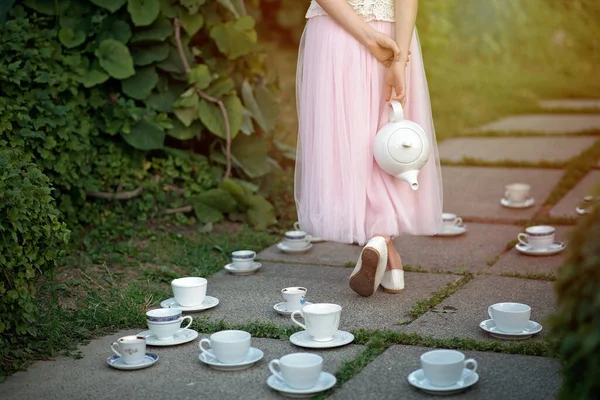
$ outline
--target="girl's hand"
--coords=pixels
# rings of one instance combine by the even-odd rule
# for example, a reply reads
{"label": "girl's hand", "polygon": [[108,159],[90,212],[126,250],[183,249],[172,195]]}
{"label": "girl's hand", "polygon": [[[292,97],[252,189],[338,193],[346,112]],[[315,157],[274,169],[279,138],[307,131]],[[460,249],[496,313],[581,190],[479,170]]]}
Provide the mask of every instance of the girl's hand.
{"label": "girl's hand", "polygon": [[[406,102],[406,67],[410,59],[410,51],[405,61],[394,61],[386,71],[385,81],[386,83],[386,101],[395,100],[400,102],[404,109]],[[392,90],[396,93],[392,97]]]}
{"label": "girl's hand", "polygon": [[400,50],[395,40],[389,36],[378,31],[371,32],[371,39],[366,46],[373,56],[386,67],[390,67],[395,60],[399,59],[400,55]]}

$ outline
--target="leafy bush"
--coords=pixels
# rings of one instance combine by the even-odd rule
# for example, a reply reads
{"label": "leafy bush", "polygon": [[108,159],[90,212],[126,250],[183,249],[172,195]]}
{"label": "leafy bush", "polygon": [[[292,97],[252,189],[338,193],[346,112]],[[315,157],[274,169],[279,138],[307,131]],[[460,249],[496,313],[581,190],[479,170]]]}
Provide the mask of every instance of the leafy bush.
{"label": "leafy bush", "polygon": [[557,341],[559,357],[562,363],[563,373],[563,384],[559,397],[561,399],[589,399],[600,398],[600,381],[596,378],[600,373],[600,296],[600,207],[595,207],[594,211],[582,219],[570,239],[570,254],[559,272],[555,288],[557,293],[557,309],[551,320],[551,331]]}
{"label": "leafy bush", "polygon": [[20,153],[10,150],[0,150],[0,263],[3,272],[0,279],[0,348],[6,348],[13,335],[35,334],[35,325],[37,307],[35,298],[36,290],[36,281],[41,277],[51,276],[54,271],[56,260],[64,254],[70,232],[59,219],[59,213],[50,194],[51,190],[49,180],[34,164],[23,161]]}

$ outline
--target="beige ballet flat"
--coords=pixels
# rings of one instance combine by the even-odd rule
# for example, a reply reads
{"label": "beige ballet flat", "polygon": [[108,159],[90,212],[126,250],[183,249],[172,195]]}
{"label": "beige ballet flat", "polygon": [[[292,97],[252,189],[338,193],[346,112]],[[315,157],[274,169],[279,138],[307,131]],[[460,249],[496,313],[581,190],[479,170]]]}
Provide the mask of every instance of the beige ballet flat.
{"label": "beige ballet flat", "polygon": [[386,292],[391,293],[401,293],[404,289],[404,271],[400,269],[386,270],[383,277],[381,281],[381,285]]}
{"label": "beige ballet flat", "polygon": [[387,245],[384,237],[376,236],[370,240],[365,246],[362,251],[356,266],[351,275],[349,284],[352,290],[364,297],[369,297],[377,290],[384,276],[388,258]]}

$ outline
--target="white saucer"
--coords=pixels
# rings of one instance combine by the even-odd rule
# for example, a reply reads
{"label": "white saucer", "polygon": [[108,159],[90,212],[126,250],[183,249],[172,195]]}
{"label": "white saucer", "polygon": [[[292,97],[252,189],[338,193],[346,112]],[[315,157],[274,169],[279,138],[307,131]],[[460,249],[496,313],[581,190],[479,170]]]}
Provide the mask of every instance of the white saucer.
{"label": "white saucer", "polygon": [[555,242],[547,248],[536,249],[530,246],[519,243],[515,245],[516,250],[524,254],[532,256],[547,256],[556,254],[562,252],[566,247],[566,243],[558,241]]}
{"label": "white saucer", "polygon": [[309,250],[313,247],[312,243],[310,243],[306,246],[302,248],[291,248],[287,246],[282,242],[277,244],[278,249],[281,251],[285,253],[303,253]]}
{"label": "white saucer", "polygon": [[514,340],[523,340],[527,339],[536,334],[542,331],[542,325],[534,321],[529,321],[526,327],[522,332],[516,333],[506,333],[501,331],[497,329],[495,323],[492,318],[484,321],[482,321],[479,326],[483,330],[487,332],[490,336],[501,339]]}
{"label": "white saucer", "polygon": [[243,370],[249,368],[254,364],[263,358],[264,353],[260,350],[251,346],[245,358],[245,360],[239,363],[231,364],[226,364],[219,361],[212,354],[211,350],[206,351],[211,354],[207,356],[204,352],[200,352],[199,356],[199,360],[204,363],[208,365],[214,369],[224,371],[236,371]]}
{"label": "white saucer", "polygon": [[195,340],[198,336],[198,332],[192,329],[187,328],[180,331],[176,332],[172,339],[166,340],[158,340],[153,332],[149,330],[142,332],[138,333],[137,336],[145,337],[146,344],[150,346],[172,346],[181,344],[189,342]]}
{"label": "white saucer", "polygon": [[508,208],[514,208],[518,209],[523,208],[527,208],[532,206],[536,203],[535,202],[534,198],[530,197],[523,202],[521,203],[514,203],[509,200],[503,197],[500,201],[501,205]]}
{"label": "white saucer", "polygon": [[228,264],[223,268],[232,274],[235,275],[239,275],[241,276],[254,274],[253,273],[262,267],[261,263],[257,262],[254,262],[250,268],[246,268],[242,269],[237,267],[233,265],[233,263]]}
{"label": "white saucer", "polygon": [[116,355],[111,356],[107,360],[108,365],[114,368],[124,370],[134,370],[146,368],[151,366],[155,364],[159,359],[159,355],[152,353],[146,353],[142,363],[133,365],[127,364],[123,362],[121,357]]}
{"label": "white saucer", "polygon": [[197,306],[182,306],[177,303],[174,298],[170,298],[160,303],[162,308],[179,308],[183,311],[200,311],[212,308],[219,304],[219,300],[217,298],[210,296],[206,296],[202,304]]}
{"label": "white saucer", "polygon": [[[288,310],[286,307],[287,302],[282,302],[273,306],[274,310],[278,312],[279,314],[287,316],[290,316],[293,311],[294,310]],[[307,301],[303,304],[306,305],[310,305],[314,303],[312,303]]]}
{"label": "white saucer", "polygon": [[334,334],[332,341],[322,342],[312,340],[312,336],[306,331],[298,332],[290,336],[291,343],[295,345],[300,347],[313,348],[330,348],[342,346],[350,343],[354,340],[354,336],[351,333],[339,330]]}
{"label": "white saucer", "polygon": [[321,372],[321,374],[316,385],[308,389],[295,389],[291,388],[274,375],[270,376],[267,381],[267,385],[284,396],[292,398],[309,398],[313,396],[317,393],[325,391],[331,388],[336,384],[337,380],[335,376],[327,372]]}
{"label": "white saucer", "polygon": [[320,237],[316,236],[310,236],[309,234],[310,238],[309,241],[312,243],[316,243],[325,242],[326,240]]}
{"label": "white saucer", "polygon": [[465,225],[459,225],[448,228],[442,228],[442,231],[437,234],[437,236],[442,236],[446,237],[457,236],[463,234],[468,231],[467,230],[467,226]]}
{"label": "white saucer", "polygon": [[423,370],[419,369],[411,373],[408,377],[408,382],[415,387],[422,390],[427,393],[435,395],[448,395],[457,393],[466,389],[478,382],[479,376],[476,372],[471,374],[471,370],[465,368],[463,371],[463,377],[467,377],[464,381],[448,387],[441,387],[433,386],[425,376]]}

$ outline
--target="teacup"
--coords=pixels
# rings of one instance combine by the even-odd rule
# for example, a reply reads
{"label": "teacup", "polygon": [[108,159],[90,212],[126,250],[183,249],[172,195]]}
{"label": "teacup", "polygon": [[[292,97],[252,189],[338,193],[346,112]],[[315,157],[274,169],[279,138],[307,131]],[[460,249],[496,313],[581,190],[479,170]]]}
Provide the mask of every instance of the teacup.
{"label": "teacup", "polygon": [[446,229],[450,229],[457,226],[461,225],[463,222],[462,218],[458,217],[456,214],[450,213],[443,213],[442,216],[443,228]]}
{"label": "teacup", "polygon": [[530,246],[537,249],[542,249],[550,247],[554,243],[555,235],[555,228],[551,226],[540,225],[538,226],[532,226],[525,229],[525,233],[519,233],[518,238],[519,242],[527,246]]}
{"label": "teacup", "polygon": [[186,277],[182,278],[174,279],[171,284],[175,300],[179,305],[189,307],[201,305],[205,299],[207,286],[207,281],[205,278],[197,277]]}
{"label": "teacup", "polygon": [[249,250],[239,250],[231,253],[232,257],[232,263],[236,268],[243,269],[247,269],[251,268],[254,262],[256,255],[255,251]]}
{"label": "teacup", "polygon": [[282,297],[286,302],[286,309],[290,311],[300,310],[305,303],[305,299],[307,291],[307,289],[303,287],[289,287],[281,290]]}
{"label": "teacup", "polygon": [[531,307],[525,304],[506,302],[494,304],[488,307],[488,314],[493,320],[497,329],[506,333],[520,333],[525,329],[530,319],[531,313]]}
{"label": "teacup", "polygon": [[159,309],[150,310],[146,313],[147,321],[154,322],[169,322],[174,321],[182,317],[182,310],[178,308],[163,308]]}
{"label": "teacup", "polygon": [[317,383],[322,371],[323,358],[315,354],[307,353],[293,353],[274,360],[270,361],[268,365],[269,369],[274,376],[291,388],[300,390],[314,387]]}
{"label": "teacup", "polygon": [[526,201],[529,197],[530,189],[531,188],[529,184],[519,183],[513,183],[505,186],[505,198],[509,201],[513,203],[522,203]]}
{"label": "teacup", "polygon": [[[157,339],[162,341],[171,340],[178,331],[186,329],[191,325],[193,320],[191,316],[185,316],[185,317],[170,321],[162,322],[158,322],[147,320],[147,324],[150,331],[155,335]],[[183,321],[189,319],[189,323],[185,327],[181,327]]]}
{"label": "teacup", "polygon": [[[451,350],[434,350],[425,353],[420,356],[422,370],[425,376],[433,386],[442,387],[452,386],[464,380],[468,375],[463,378],[463,370],[466,368],[471,369],[469,374],[473,374],[477,368],[477,362],[473,359],[469,359],[465,360],[465,355],[459,351]],[[472,368],[467,367],[472,364]]]}
{"label": "teacup", "polygon": [[[215,358],[222,363],[229,364],[241,363],[245,358],[249,351],[251,344],[251,336],[248,332],[237,330],[226,330],[212,334],[209,339],[203,338],[199,343],[200,350],[211,358]],[[203,345],[204,343],[208,344],[212,352],[212,356]]]}
{"label": "teacup", "polygon": [[289,231],[285,233],[285,242],[284,240],[285,245],[291,248],[297,249],[305,247],[310,244],[310,237],[307,233],[303,231],[296,230],[294,231]]}
{"label": "teacup", "polygon": [[[342,307],[340,305],[327,303],[318,303],[305,306],[300,310],[292,311],[291,318],[293,322],[307,331],[312,336],[314,341],[321,342],[325,342],[333,340],[333,335],[338,329],[340,321]],[[298,322],[295,318],[296,315],[300,315],[303,317],[305,324]]]}
{"label": "teacup", "polygon": [[132,365],[143,363],[146,351],[146,342],[144,337],[140,337],[133,335],[119,338],[117,341],[111,344],[111,350],[122,359],[125,364]]}

